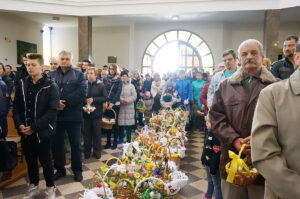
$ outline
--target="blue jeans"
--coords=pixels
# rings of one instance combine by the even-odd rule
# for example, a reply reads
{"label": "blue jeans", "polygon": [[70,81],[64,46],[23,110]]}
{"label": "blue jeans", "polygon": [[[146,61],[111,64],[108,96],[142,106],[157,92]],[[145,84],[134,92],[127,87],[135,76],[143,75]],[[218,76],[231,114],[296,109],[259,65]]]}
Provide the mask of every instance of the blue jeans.
{"label": "blue jeans", "polygon": [[64,121],[66,122],[57,122],[56,131],[56,133],[53,142],[54,168],[58,171],[64,172],[65,170],[65,155],[64,138],[65,132],[67,132],[71,148],[71,168],[75,176],[82,173],[82,167],[81,146],[80,140],[81,130],[81,122],[68,122]]}
{"label": "blue jeans", "polygon": [[205,167],[205,168],[207,175],[208,186],[206,194],[208,197],[212,197],[214,190],[215,192],[215,199],[222,199],[221,184],[221,180],[219,170],[216,175],[212,175],[210,174],[210,170],[208,166]]}

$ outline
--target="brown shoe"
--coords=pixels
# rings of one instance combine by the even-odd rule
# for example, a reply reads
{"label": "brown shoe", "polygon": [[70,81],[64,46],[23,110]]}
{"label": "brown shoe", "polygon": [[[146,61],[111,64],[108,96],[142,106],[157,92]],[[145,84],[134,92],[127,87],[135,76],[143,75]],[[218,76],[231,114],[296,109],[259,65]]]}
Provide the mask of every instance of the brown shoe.
{"label": "brown shoe", "polygon": [[65,163],[66,161],[66,165],[69,165],[71,162],[72,161],[68,158],[67,157]]}

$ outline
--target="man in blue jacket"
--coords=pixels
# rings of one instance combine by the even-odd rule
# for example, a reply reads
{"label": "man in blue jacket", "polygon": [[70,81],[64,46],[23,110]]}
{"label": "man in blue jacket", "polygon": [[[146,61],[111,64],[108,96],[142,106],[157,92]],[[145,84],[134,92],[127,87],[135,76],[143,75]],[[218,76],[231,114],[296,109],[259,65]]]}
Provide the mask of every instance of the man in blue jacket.
{"label": "man in blue jacket", "polygon": [[192,89],[190,80],[185,78],[185,71],[181,70],[178,74],[179,78],[176,82],[175,89],[178,93],[180,97],[181,100],[180,105],[184,105],[187,111],[190,111],[190,102],[192,99]]}
{"label": "man in blue jacket", "polygon": [[62,51],[59,55],[59,60],[60,64],[57,70],[52,72],[48,73],[54,79],[57,84],[59,88],[60,95],[59,106],[59,111],[57,121],[57,125],[56,134],[54,138],[53,147],[54,167],[56,171],[54,178],[56,180],[66,175],[65,162],[64,140],[64,136],[65,132],[67,132],[71,148],[71,168],[73,172],[75,181],[82,181],[82,163],[80,141],[80,137],[82,118],[82,108],[84,104],[87,94],[87,82],[84,75],[81,71],[75,70],[72,66],[72,54],[66,51]]}
{"label": "man in blue jacket", "polygon": [[0,139],[3,138],[5,138],[7,134],[7,119],[6,119],[10,104],[10,101],[8,89],[6,83],[3,81],[1,75],[0,78]]}

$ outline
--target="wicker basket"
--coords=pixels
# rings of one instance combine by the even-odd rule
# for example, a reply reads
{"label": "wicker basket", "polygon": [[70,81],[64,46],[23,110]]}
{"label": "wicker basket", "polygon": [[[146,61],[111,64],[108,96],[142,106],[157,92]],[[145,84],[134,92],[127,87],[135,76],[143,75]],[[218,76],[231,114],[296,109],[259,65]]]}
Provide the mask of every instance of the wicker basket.
{"label": "wicker basket", "polygon": [[139,100],[136,104],[136,108],[139,112],[144,113],[146,111],[146,107],[144,101],[143,100]]}
{"label": "wicker basket", "polygon": [[[134,186],[129,180],[125,179],[120,179],[117,184],[118,186],[116,192],[117,192],[116,197],[116,199],[137,199],[136,194],[134,192]],[[119,185],[122,182],[127,182],[126,187],[124,187],[124,186],[120,188]]]}
{"label": "wicker basket", "polygon": [[[168,185],[161,179],[154,177],[148,177],[150,178],[146,178],[139,182],[136,186],[134,190],[135,195],[137,195],[138,191],[138,190],[142,184],[143,183],[147,181],[154,181],[152,180],[157,181],[162,183],[160,184],[164,185],[161,187],[155,186],[155,188],[161,191],[166,191],[164,192],[168,195],[171,195],[171,191],[169,189]],[[150,198],[149,191],[147,195],[147,193],[143,193],[143,197],[141,198],[148,198],[146,199]]]}
{"label": "wicker basket", "polygon": [[[103,114],[103,116],[101,122],[102,128],[107,130],[111,130],[116,123],[116,112],[112,109],[110,110],[106,110]],[[105,113],[108,113],[109,111],[113,112],[114,117],[112,118],[108,118],[110,117],[105,116]],[[109,121],[106,120],[108,119]]]}
{"label": "wicker basket", "polygon": [[[228,175],[226,181],[240,187],[246,187],[254,183],[259,174],[256,169],[252,170],[251,171],[246,163],[248,161],[245,159],[241,159],[242,150],[243,151],[246,145],[245,143],[240,150],[238,155],[233,153],[232,151],[229,151],[229,155],[233,160],[226,164],[225,168]],[[240,167],[243,169],[238,169]]]}
{"label": "wicker basket", "polygon": [[[171,157],[172,154],[171,153],[170,146],[173,140],[179,140],[181,145],[181,147],[185,147],[184,146],[182,139],[175,137],[173,137],[173,138],[169,140],[168,145],[167,145],[169,153],[168,160],[175,162],[175,164],[179,167],[180,165],[181,159],[180,155],[179,157]],[[179,153],[178,148],[177,146],[177,153]]]}

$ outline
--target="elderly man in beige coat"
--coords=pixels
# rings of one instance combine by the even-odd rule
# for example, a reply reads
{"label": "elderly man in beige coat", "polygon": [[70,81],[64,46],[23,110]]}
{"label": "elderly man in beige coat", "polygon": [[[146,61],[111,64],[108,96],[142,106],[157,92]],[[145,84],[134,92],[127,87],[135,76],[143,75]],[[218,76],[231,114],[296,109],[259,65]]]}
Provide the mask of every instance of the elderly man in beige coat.
{"label": "elderly man in beige coat", "polygon": [[[260,173],[264,176],[266,185],[265,192],[265,199],[300,199],[300,113],[300,67],[290,77],[290,78],[271,85],[263,89],[259,97],[258,104],[255,113],[252,128],[251,141],[252,159],[253,163]],[[297,66],[300,66],[300,44],[298,42],[294,56],[294,60]]]}

